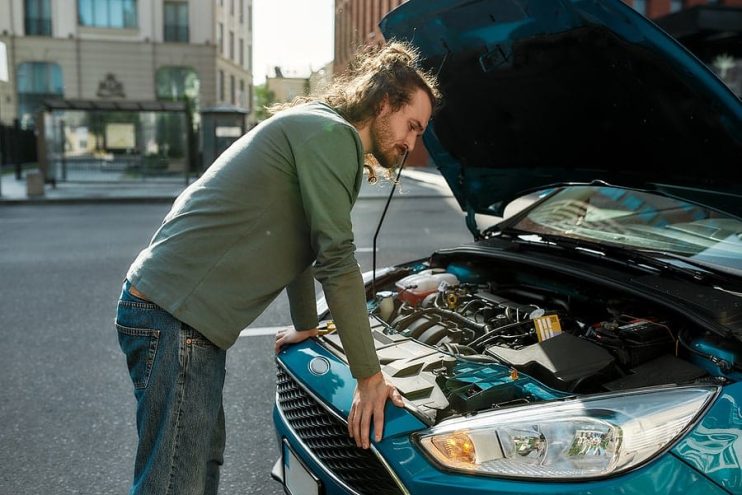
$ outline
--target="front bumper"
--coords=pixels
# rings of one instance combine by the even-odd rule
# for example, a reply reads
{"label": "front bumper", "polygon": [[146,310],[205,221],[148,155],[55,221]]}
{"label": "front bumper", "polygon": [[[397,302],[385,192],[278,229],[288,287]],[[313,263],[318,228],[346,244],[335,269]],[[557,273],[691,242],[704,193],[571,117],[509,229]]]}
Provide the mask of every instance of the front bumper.
{"label": "front bumper", "polygon": [[[345,426],[352,399],[355,383],[346,364],[315,341],[310,341],[302,345],[289,347],[278,355],[279,389],[273,415],[279,444],[287,443],[309,471],[320,481],[322,494],[411,494],[440,495],[453,493],[467,495],[537,493],[559,495],[675,493],[686,495],[712,495],[729,493],[669,452],[637,470],[608,479],[576,482],[545,482],[529,480],[509,480],[490,477],[464,475],[443,470],[432,464],[411,441],[411,433],[427,428],[411,412],[386,404],[384,439],[367,451],[356,448],[347,436]],[[311,361],[318,358],[330,363],[328,374],[316,375],[309,371]],[[281,477],[280,458],[273,475],[277,479]],[[321,431],[331,429],[328,440]],[[305,411],[296,416],[296,408]],[[333,425],[324,424],[332,417]],[[285,388],[288,381],[291,390]],[[287,400],[295,401],[288,406]]]}
{"label": "front bumper", "polygon": [[408,493],[394,473],[374,447],[368,450],[358,449],[348,435],[347,424],[339,414],[324,406],[318,398],[302,387],[296,377],[279,363],[277,373],[277,383],[276,404],[274,408],[274,421],[279,426],[279,440],[282,444],[282,456],[277,462],[272,472],[273,477],[284,483],[284,455],[295,455],[303,462],[303,466],[324,488],[324,493],[371,493],[385,495],[402,495]]}

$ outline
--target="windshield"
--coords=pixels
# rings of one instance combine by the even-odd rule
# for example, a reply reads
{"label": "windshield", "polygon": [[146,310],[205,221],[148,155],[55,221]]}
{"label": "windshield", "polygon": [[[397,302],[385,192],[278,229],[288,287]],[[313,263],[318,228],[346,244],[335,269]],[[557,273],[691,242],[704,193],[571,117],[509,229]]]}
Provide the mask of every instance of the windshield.
{"label": "windshield", "polygon": [[699,262],[742,270],[742,221],[722,213],[676,199],[634,190],[612,187],[590,186],[571,186],[559,190],[533,209],[513,227],[519,230],[585,240],[608,245],[670,253],[692,259]]}

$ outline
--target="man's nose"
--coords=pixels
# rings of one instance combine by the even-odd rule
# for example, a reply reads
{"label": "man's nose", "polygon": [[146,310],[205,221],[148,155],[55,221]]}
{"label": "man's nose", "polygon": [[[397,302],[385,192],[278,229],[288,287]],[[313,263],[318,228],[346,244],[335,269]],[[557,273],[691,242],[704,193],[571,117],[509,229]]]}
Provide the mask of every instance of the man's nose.
{"label": "man's nose", "polygon": [[411,133],[407,138],[405,141],[405,146],[406,144],[408,153],[412,152],[414,149],[416,144],[419,137],[416,133]]}

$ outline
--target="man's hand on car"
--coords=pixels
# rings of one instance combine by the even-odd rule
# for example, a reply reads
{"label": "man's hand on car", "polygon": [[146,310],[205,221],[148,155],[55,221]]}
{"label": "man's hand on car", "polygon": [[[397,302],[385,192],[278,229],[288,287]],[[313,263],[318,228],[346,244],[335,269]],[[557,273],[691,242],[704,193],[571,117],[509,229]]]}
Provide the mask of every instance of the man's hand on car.
{"label": "man's hand on car", "polygon": [[318,335],[319,330],[315,328],[307,330],[298,331],[292,327],[277,331],[274,350],[277,355],[281,348],[281,347],[287,344],[293,344],[301,342],[310,337]]}
{"label": "man's hand on car", "polygon": [[379,372],[371,376],[359,379],[354,394],[352,405],[348,419],[348,426],[349,436],[355,440],[357,446],[365,449],[369,448],[369,432],[372,416],[374,423],[375,442],[379,442],[382,438],[384,419],[384,408],[387,399],[391,399],[393,404],[398,407],[404,406],[401,396],[395,387],[386,381],[383,373]]}

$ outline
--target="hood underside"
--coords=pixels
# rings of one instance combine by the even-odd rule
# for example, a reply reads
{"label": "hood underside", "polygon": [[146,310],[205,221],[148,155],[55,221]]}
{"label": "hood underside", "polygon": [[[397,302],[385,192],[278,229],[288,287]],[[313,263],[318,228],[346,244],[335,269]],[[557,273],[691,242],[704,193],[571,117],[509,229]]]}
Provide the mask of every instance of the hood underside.
{"label": "hood underside", "polygon": [[506,203],[527,191],[558,183],[604,181],[612,184],[656,190],[742,216],[742,182],[738,171],[742,152],[742,102],[698,60],[657,27],[618,0],[587,1],[549,0],[411,0],[392,12],[380,24],[386,38],[408,40],[421,49],[425,68],[438,75],[444,102],[425,136],[425,144],[464,210],[501,215]]}

